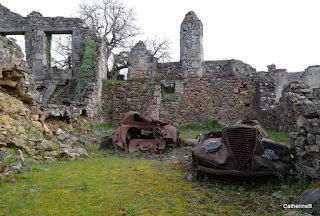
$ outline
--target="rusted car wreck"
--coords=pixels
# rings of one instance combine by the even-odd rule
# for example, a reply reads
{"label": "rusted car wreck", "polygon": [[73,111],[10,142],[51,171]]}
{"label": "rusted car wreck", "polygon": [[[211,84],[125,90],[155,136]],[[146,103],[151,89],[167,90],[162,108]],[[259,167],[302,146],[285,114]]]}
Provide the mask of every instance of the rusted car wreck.
{"label": "rusted car wreck", "polygon": [[278,143],[272,140],[266,138],[267,134],[265,131],[257,121],[249,121],[241,120],[232,126],[226,127],[221,131],[214,131],[203,135],[194,149],[192,153],[194,175],[198,178],[202,178],[206,172],[217,175],[257,176],[276,175],[289,171],[291,164],[291,157],[289,149],[285,144]]}
{"label": "rusted car wreck", "polygon": [[178,147],[186,143],[181,139],[179,137],[178,130],[173,126],[170,123],[155,119],[151,119],[146,117],[142,115],[137,112],[129,112],[125,114],[125,115],[121,125],[111,136],[105,137],[102,140],[100,144],[100,149],[113,148],[118,148],[126,150],[132,153],[138,151],[152,151],[162,153],[166,147]]}

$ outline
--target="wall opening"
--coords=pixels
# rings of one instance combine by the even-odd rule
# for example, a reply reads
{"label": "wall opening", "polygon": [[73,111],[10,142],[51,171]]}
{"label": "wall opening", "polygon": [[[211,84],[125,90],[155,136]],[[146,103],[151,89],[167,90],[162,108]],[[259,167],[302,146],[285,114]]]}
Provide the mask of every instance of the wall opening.
{"label": "wall opening", "polygon": [[173,83],[174,84],[170,84],[162,85],[162,90],[163,88],[164,93],[171,94],[171,93],[175,93],[175,84]]}
{"label": "wall opening", "polygon": [[48,53],[48,58],[49,56],[50,66],[53,67],[63,69],[72,69],[72,34],[50,34],[49,38],[47,35],[47,40],[52,40],[49,42],[51,42],[49,46],[50,53]]}
{"label": "wall opening", "polygon": [[6,37],[13,40],[20,46],[21,50],[24,55],[23,59],[26,60],[25,42],[25,36],[23,35],[6,35]]}

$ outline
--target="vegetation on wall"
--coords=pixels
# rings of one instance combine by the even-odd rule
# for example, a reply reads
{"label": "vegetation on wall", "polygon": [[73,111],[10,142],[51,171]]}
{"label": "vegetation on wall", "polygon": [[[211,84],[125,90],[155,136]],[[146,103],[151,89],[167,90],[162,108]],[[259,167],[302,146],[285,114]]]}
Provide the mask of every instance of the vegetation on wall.
{"label": "vegetation on wall", "polygon": [[69,95],[71,99],[77,99],[80,95],[81,97],[81,91],[86,84],[86,83],[92,79],[96,66],[96,60],[97,56],[96,51],[96,46],[95,42],[91,39],[88,39],[85,45],[85,48],[82,63],[78,72],[76,76],[72,81],[71,79],[68,88]]}
{"label": "vegetation on wall", "polygon": [[168,85],[164,85],[162,86],[165,93],[174,93],[175,91],[175,84],[170,84]]}
{"label": "vegetation on wall", "polygon": [[52,35],[50,34],[46,34],[46,53],[47,57],[48,65],[51,66],[51,53],[52,39]]}

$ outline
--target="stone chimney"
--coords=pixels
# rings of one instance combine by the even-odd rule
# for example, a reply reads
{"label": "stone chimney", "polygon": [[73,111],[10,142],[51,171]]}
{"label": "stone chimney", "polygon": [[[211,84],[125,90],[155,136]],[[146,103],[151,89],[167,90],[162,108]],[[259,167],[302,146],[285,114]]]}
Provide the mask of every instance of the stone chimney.
{"label": "stone chimney", "polygon": [[180,60],[182,64],[182,70],[184,77],[202,77],[203,50],[203,26],[201,21],[196,15],[193,11],[189,11],[186,15],[181,25],[180,32]]}

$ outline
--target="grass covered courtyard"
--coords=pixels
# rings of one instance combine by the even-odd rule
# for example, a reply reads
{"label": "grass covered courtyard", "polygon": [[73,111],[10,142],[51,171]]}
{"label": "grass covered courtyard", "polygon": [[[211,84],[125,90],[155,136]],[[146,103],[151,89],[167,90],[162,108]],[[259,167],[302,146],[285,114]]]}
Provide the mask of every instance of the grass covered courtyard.
{"label": "grass covered courtyard", "polygon": [[[187,171],[183,169],[175,168],[168,162],[135,158],[122,158],[113,155],[105,157],[84,159],[70,162],[63,162],[33,166],[31,171],[17,176],[9,176],[6,182],[0,183],[0,215],[283,215],[282,203],[296,203],[300,191],[296,185],[281,184],[266,180],[253,181],[241,180],[234,182],[217,181],[191,182],[185,179]],[[12,183],[9,178],[16,178],[16,182]],[[272,196],[276,192],[278,197]]]}

